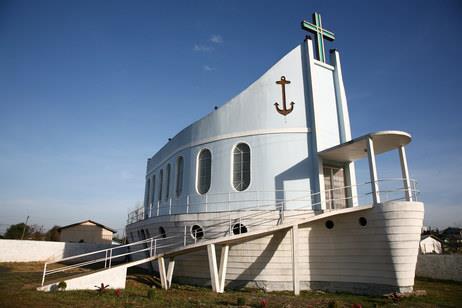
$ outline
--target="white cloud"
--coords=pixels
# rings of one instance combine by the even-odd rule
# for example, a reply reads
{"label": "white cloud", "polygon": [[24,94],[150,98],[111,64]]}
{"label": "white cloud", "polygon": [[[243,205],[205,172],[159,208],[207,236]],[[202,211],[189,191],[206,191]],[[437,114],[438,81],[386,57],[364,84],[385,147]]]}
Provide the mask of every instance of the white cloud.
{"label": "white cloud", "polygon": [[210,46],[206,45],[199,44],[195,44],[193,48],[194,51],[199,52],[210,52],[214,50],[214,48]]}
{"label": "white cloud", "polygon": [[204,65],[203,68],[204,71],[206,71],[210,72],[215,70],[215,68],[208,65]]}
{"label": "white cloud", "polygon": [[220,44],[223,43],[223,38],[219,35],[212,35],[210,39],[211,42],[216,44]]}

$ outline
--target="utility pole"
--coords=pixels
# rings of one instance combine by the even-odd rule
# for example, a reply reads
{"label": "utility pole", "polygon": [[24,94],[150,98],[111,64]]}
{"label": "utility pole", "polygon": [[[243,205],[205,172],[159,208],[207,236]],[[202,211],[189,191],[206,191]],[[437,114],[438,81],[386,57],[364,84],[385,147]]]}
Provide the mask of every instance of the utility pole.
{"label": "utility pole", "polygon": [[29,214],[26,219],[25,226],[24,224],[23,232],[21,238],[22,241],[24,238],[27,225],[29,218]]}

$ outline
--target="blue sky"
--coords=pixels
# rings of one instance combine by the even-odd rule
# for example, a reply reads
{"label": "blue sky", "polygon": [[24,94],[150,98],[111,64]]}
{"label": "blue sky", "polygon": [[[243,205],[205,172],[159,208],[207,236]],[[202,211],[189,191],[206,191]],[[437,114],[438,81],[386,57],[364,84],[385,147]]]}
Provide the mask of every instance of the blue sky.
{"label": "blue sky", "polygon": [[[426,206],[426,224],[437,226],[462,225],[462,191],[459,176],[462,172],[462,120],[462,64],[462,3],[458,1],[137,1],[2,1],[0,5],[0,233],[9,224],[23,221],[29,214],[31,223],[45,226],[62,225],[90,218],[122,231],[127,211],[143,198],[146,159],[181,129],[230,99],[256,79],[286,53],[302,41],[305,34],[300,28],[300,20],[311,19],[311,12],[318,11],[323,15],[323,26],[336,33],[336,41],[328,44],[328,48],[337,48],[341,53],[343,70],[354,137],[375,130],[398,129],[410,132],[415,140],[407,147],[411,176],[418,180]],[[384,176],[399,176],[397,153],[381,156],[378,162]],[[363,176],[364,170],[360,164],[358,174]]]}

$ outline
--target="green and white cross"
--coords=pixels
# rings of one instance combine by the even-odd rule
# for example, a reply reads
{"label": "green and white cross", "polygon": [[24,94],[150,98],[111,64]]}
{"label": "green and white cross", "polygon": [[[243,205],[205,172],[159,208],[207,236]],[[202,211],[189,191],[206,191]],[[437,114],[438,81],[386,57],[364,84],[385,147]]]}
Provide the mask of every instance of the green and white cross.
{"label": "green and white cross", "polygon": [[334,41],[335,37],[334,33],[322,28],[321,14],[314,12],[313,15],[313,23],[308,22],[303,20],[301,24],[302,29],[314,33],[316,36],[316,42],[318,53],[319,61],[326,63],[324,43],[323,40],[325,38],[330,41]]}

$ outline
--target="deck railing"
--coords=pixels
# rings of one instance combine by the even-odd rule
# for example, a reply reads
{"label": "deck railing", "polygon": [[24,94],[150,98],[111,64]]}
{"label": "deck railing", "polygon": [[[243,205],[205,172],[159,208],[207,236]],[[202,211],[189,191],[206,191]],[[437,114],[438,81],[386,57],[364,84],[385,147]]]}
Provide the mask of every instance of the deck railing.
{"label": "deck railing", "polygon": [[[172,198],[152,203],[147,207],[143,206],[137,208],[129,213],[127,219],[127,225],[133,223],[153,217],[175,214],[182,214],[248,210],[249,206],[257,209],[261,207],[275,206],[277,204],[284,204],[283,210],[296,209],[327,210],[335,209],[336,204],[342,205],[342,201],[347,207],[359,204],[368,204],[372,203],[371,181],[361,184],[330,189],[322,192],[311,193],[307,190],[289,190],[255,191],[233,192],[198,195],[188,195],[179,199]],[[382,202],[394,200],[405,200],[407,191],[402,184],[405,179],[399,178],[378,179],[381,188],[379,192]],[[412,196],[412,200],[417,200],[419,193],[416,187],[416,180],[410,179],[411,185],[409,195]]]}

